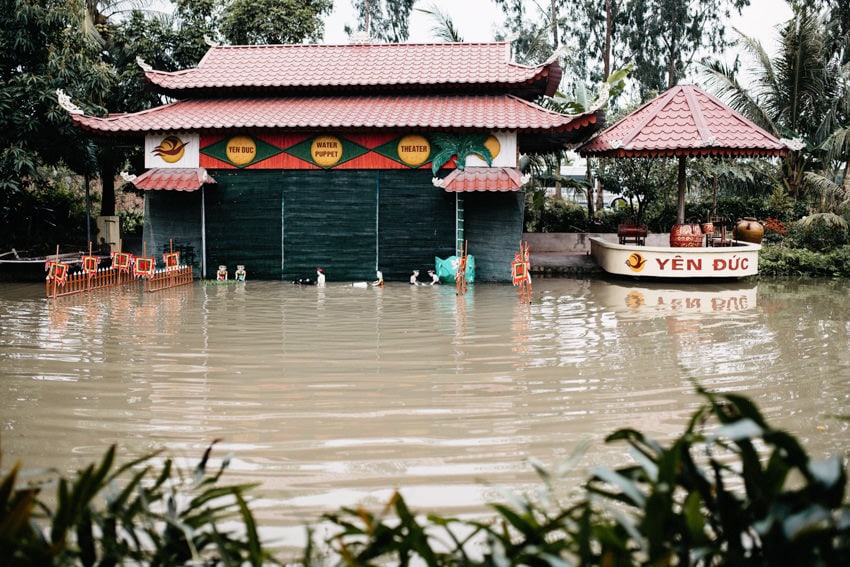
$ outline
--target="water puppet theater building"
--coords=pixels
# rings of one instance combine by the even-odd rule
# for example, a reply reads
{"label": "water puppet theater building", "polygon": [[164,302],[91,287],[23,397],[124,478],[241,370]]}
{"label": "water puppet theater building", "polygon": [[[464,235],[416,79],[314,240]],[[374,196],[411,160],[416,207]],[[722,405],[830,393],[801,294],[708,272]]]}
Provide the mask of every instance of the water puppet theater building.
{"label": "water puppet theater building", "polygon": [[144,143],[145,169],[131,181],[145,192],[144,241],[149,255],[158,255],[172,247],[194,266],[197,277],[210,277],[219,265],[244,264],[252,279],[293,279],[323,269],[329,281],[370,279],[380,269],[387,280],[407,280],[412,269],[432,268],[437,257],[455,256],[464,242],[475,259],[477,281],[511,281],[510,263],[523,235],[523,179],[517,167],[520,154],[556,151],[583,142],[602,126],[602,112],[596,109],[580,115],[565,115],[545,109],[532,101],[555,93],[563,73],[556,58],[534,67],[511,62],[509,43],[488,43],[212,46],[196,68],[175,72],[155,71],[141,62],[149,85],[175,102],[137,113],[87,116],[71,104],[65,104],[76,124],[107,143]]}

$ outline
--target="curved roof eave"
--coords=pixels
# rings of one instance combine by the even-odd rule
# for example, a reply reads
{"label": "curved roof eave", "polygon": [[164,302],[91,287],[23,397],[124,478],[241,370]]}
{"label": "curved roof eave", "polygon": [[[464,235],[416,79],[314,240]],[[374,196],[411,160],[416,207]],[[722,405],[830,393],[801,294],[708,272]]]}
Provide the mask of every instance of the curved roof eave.
{"label": "curved roof eave", "polygon": [[150,83],[163,92],[179,93],[210,92],[241,92],[258,89],[286,92],[307,90],[321,92],[346,88],[411,89],[486,88],[496,86],[509,90],[535,88],[542,94],[553,95],[563,74],[556,57],[540,65],[528,66],[510,61],[510,45],[506,42],[488,43],[359,44],[339,45],[296,44],[292,45],[238,46],[212,46],[196,68],[172,72],[156,71],[145,65],[145,76]]}
{"label": "curved roof eave", "polygon": [[96,117],[77,114],[72,115],[74,122],[86,130],[102,135],[129,136],[165,131],[202,131],[244,129],[373,129],[482,130],[516,130],[520,132],[543,131],[547,132],[568,131],[597,122],[597,114],[592,112],[574,116],[556,113],[519,98],[507,95],[469,96],[341,97],[240,98],[180,101],[136,113]]}

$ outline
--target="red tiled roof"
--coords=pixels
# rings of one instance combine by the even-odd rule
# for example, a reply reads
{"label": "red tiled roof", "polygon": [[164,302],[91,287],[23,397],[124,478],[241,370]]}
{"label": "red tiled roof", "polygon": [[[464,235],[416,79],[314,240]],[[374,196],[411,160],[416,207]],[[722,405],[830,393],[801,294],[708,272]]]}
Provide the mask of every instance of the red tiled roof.
{"label": "red tiled roof", "polygon": [[163,190],[194,191],[200,189],[203,184],[217,183],[204,168],[153,168],[135,178],[132,182],[138,189],[147,190]]}
{"label": "red tiled roof", "polygon": [[714,97],[691,85],[681,85],[672,88],[608,128],[578,149],[579,153],[588,156],[625,157],[650,156],[737,155],[780,155],[786,152],[788,146]]}
{"label": "red tiled roof", "polygon": [[540,132],[546,134],[575,131],[596,124],[599,116],[593,112],[575,116],[559,114],[513,96],[416,96],[244,98],[186,100],[131,114],[118,114],[100,117],[71,114],[72,120],[87,130],[106,135],[124,135],[181,130],[210,131],[233,129],[271,129],[280,128],[309,130],[314,129],[409,129],[422,128],[454,131],[475,130],[516,130],[520,132]]}
{"label": "red tiled roof", "polygon": [[513,168],[498,167],[494,168],[486,167],[469,167],[463,170],[455,169],[442,180],[435,180],[435,184],[442,187],[448,192],[487,191],[518,191],[526,181],[522,176],[519,171]]}
{"label": "red tiled roof", "polygon": [[332,45],[301,44],[293,45],[219,46],[211,47],[196,68],[176,72],[146,71],[147,79],[162,90],[184,97],[189,90],[244,91],[248,89],[302,90],[306,89],[327,91],[341,88],[366,87],[373,91],[378,87],[413,87],[502,86],[514,85],[524,88],[536,82],[543,85],[536,88],[537,94],[554,95],[563,73],[556,59],[533,67],[510,62],[510,45],[506,42],[494,43],[374,44]]}

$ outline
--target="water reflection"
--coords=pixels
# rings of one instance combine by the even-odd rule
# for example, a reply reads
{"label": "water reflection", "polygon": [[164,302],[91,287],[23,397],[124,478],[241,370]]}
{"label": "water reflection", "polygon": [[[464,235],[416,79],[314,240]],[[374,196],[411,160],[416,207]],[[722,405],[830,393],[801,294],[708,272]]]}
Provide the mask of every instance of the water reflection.
{"label": "water reflection", "polygon": [[554,465],[586,440],[595,441],[582,466],[625,460],[620,447],[602,447],[598,442],[616,427],[637,427],[663,439],[680,432],[697,401],[691,381],[716,389],[743,391],[757,400],[771,420],[801,436],[816,454],[846,454],[847,425],[831,416],[850,414],[850,308],[838,283],[785,281],[691,287],[563,278],[535,280],[533,304],[521,304],[512,285],[474,285],[466,296],[456,297],[453,286],[413,286],[390,283],[383,288],[356,288],[335,283],[319,289],[276,282],[189,286],[147,294],[116,290],[46,301],[41,286],[0,285],[0,394],[3,450],[8,463],[19,457],[25,466],[76,469],[99,457],[109,444],[118,443],[127,458],[161,447],[188,459],[198,458],[212,438],[225,438],[219,450],[233,453],[233,475],[261,483],[260,522],[275,526],[297,526],[341,505],[381,504],[392,488],[400,487],[414,508],[453,514],[482,511],[482,502],[502,499],[501,488],[524,491],[539,485],[526,460],[532,457]]}

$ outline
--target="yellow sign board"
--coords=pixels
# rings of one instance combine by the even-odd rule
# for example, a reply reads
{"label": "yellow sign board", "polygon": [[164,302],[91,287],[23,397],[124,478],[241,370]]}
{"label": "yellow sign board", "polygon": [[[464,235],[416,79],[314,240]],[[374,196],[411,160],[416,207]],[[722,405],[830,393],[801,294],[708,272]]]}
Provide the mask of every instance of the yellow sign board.
{"label": "yellow sign board", "polygon": [[226,147],[226,155],[228,160],[232,163],[238,166],[246,165],[255,159],[257,152],[257,146],[255,141],[251,138],[247,136],[234,136],[228,140]]}
{"label": "yellow sign board", "polygon": [[399,142],[397,148],[399,159],[405,164],[416,167],[425,163],[430,155],[431,151],[430,143],[425,137],[418,135],[406,135]]}
{"label": "yellow sign board", "polygon": [[339,138],[332,136],[318,136],[313,141],[311,145],[311,157],[316,164],[323,167],[328,167],[337,163],[341,160],[343,151],[342,143]]}

